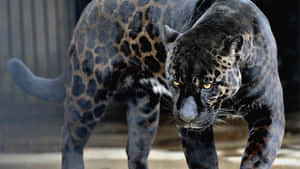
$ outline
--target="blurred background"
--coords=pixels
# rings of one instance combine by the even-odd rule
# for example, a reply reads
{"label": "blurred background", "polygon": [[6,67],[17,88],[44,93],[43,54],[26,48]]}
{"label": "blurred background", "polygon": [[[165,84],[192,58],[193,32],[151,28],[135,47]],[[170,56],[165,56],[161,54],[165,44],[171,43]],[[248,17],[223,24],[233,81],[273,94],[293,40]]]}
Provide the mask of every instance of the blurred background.
{"label": "blurred background", "polygon": [[[63,104],[59,104],[42,101],[29,96],[13,85],[9,76],[6,72],[5,65],[8,59],[14,57],[20,58],[35,74],[45,77],[56,77],[62,72],[63,60],[66,56],[69,42],[71,38],[73,29],[82,11],[91,0],[0,0],[0,118],[0,168],[15,168],[5,162],[6,156],[1,156],[6,154],[60,152],[61,131],[63,123]],[[299,135],[300,131],[300,36],[299,20],[300,16],[300,0],[281,1],[271,0],[253,0],[261,10],[265,13],[269,20],[278,45],[280,75],[284,90],[285,108],[287,121],[286,138],[283,147],[296,152],[300,149]],[[97,147],[108,148],[123,147],[126,143],[127,133],[125,117],[112,115],[105,118],[104,122],[98,125],[88,145],[90,148]],[[247,134],[246,124],[240,120],[231,120],[229,124],[215,128],[217,142],[217,146],[229,154],[237,154],[230,150],[237,149],[244,145]],[[154,147],[159,149],[172,150],[181,150],[175,127],[171,120],[170,114],[162,114],[161,125]],[[285,165],[284,168],[300,167],[300,161],[297,165]],[[297,163],[300,158],[299,152],[295,159]],[[26,168],[26,161],[21,166]],[[226,162],[221,162],[226,166]]]}

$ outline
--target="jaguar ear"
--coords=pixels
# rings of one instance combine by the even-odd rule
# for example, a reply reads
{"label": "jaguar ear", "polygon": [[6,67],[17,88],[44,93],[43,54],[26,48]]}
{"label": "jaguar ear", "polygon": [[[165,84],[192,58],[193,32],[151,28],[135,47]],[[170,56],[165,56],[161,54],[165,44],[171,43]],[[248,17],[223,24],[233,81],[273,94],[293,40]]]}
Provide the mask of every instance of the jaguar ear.
{"label": "jaguar ear", "polygon": [[167,25],[165,25],[163,31],[163,39],[166,44],[168,44],[174,42],[181,33],[180,33],[175,30],[171,28]]}
{"label": "jaguar ear", "polygon": [[230,40],[231,46],[231,51],[230,51],[232,55],[236,55],[235,54],[240,52],[242,50],[243,42],[243,37],[241,35],[237,35],[239,36],[236,36],[230,39],[232,40]]}

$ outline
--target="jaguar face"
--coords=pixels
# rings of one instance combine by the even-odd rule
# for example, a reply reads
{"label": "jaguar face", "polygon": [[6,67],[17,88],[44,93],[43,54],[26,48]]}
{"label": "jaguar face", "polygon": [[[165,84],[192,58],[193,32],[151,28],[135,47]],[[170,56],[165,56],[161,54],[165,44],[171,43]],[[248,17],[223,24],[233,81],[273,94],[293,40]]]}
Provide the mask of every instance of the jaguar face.
{"label": "jaguar face", "polygon": [[171,36],[172,41],[167,39],[165,40],[168,52],[168,57],[166,67],[166,72],[168,83],[174,99],[173,113],[178,126],[188,128],[201,129],[205,129],[213,124],[217,116],[223,101],[235,95],[238,91],[241,85],[241,73],[238,66],[239,59],[239,55],[242,45],[242,37],[236,37],[229,38],[213,33],[211,37],[208,35],[212,32],[209,31],[202,35],[198,33],[198,30],[191,30],[185,33],[181,34],[167,27],[165,30],[165,38]]}

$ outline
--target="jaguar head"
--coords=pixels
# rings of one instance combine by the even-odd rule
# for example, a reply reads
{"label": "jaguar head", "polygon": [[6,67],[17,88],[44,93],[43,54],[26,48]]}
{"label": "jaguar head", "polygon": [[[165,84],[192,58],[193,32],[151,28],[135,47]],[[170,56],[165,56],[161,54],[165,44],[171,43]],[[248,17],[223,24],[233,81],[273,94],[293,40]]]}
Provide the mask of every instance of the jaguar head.
{"label": "jaguar head", "polygon": [[166,74],[169,86],[174,100],[173,113],[177,124],[181,127],[197,129],[201,130],[210,126],[214,123],[220,109],[223,101],[232,97],[237,93],[241,85],[241,73],[239,68],[240,56],[243,43],[243,36],[231,36],[217,30],[205,28],[192,28],[186,32],[180,33],[165,25],[164,34],[164,40],[168,53],[166,67]]}

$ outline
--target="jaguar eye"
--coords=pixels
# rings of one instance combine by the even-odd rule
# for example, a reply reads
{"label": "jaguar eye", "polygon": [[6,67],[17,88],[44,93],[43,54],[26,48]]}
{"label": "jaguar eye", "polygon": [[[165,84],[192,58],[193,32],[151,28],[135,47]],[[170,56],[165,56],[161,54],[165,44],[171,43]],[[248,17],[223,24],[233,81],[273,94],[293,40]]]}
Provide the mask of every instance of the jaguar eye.
{"label": "jaguar eye", "polygon": [[206,89],[212,88],[210,87],[213,85],[210,84],[203,84],[203,88]]}
{"label": "jaguar eye", "polygon": [[179,86],[180,84],[180,82],[174,81],[173,80],[173,84],[176,86]]}

